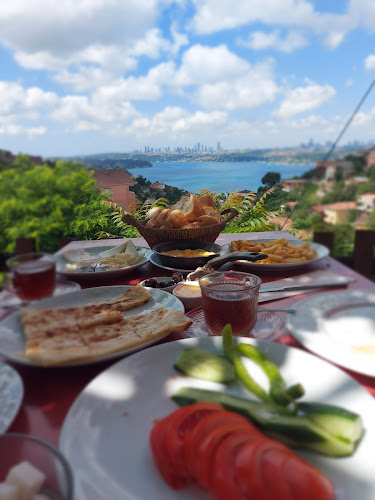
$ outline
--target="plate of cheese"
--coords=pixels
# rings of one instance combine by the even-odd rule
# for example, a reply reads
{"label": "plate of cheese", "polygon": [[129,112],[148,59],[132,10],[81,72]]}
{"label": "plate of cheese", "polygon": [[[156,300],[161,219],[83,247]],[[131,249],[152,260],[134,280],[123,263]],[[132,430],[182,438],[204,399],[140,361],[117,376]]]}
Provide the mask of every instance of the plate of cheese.
{"label": "plate of cheese", "polygon": [[155,343],[173,332],[186,330],[192,322],[184,313],[184,307],[181,301],[173,295],[159,289],[147,289],[141,285],[134,286],[115,286],[88,288],[64,296],[52,297],[39,301],[30,306],[21,308],[0,323],[0,353],[11,361],[29,365],[44,366],[63,366],[84,365],[128,355]]}
{"label": "plate of cheese", "polygon": [[135,246],[131,240],[128,240],[116,246],[99,246],[85,247],[63,251],[63,252],[56,255],[56,269],[59,274],[66,277],[75,279],[79,278],[90,279],[106,278],[118,276],[132,271],[147,263],[152,253],[150,249],[143,247]]}

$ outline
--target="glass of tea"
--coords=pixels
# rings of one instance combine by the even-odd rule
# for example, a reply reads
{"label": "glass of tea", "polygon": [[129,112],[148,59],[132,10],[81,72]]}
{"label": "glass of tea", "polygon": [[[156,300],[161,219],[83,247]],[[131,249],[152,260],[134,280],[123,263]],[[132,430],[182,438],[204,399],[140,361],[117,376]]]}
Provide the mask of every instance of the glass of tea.
{"label": "glass of tea", "polygon": [[56,283],[56,270],[54,256],[51,254],[39,252],[22,254],[11,257],[6,262],[10,272],[3,286],[9,291],[13,292],[21,301],[26,303],[30,301],[38,300],[52,295],[55,289]]}
{"label": "glass of tea", "polygon": [[201,289],[203,302],[203,310],[206,323],[211,335],[221,335],[223,329],[226,324],[231,323],[233,335],[240,336],[248,336],[256,323],[259,292],[261,281],[259,277],[251,274],[232,271],[225,272],[215,272],[211,274],[203,276],[199,281]]}

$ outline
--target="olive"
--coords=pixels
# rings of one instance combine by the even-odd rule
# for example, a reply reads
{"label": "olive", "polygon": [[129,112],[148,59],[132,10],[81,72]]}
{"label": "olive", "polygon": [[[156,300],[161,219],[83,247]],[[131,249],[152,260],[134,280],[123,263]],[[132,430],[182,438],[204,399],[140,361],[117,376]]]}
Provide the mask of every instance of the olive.
{"label": "olive", "polygon": [[148,287],[158,288],[158,283],[156,279],[152,278],[151,278],[144,280],[144,285]]}
{"label": "olive", "polygon": [[172,280],[167,280],[159,282],[159,286],[160,288],[164,288],[169,287],[174,285],[176,283]]}
{"label": "olive", "polygon": [[172,274],[172,279],[174,282],[174,284],[181,282],[183,279],[183,277],[181,273],[180,273],[177,272]]}

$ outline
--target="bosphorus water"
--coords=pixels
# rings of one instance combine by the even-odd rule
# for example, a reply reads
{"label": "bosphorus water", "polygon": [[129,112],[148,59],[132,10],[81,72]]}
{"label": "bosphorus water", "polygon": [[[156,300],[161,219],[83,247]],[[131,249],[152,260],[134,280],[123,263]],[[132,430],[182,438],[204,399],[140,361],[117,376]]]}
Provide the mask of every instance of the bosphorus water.
{"label": "bosphorus water", "polygon": [[266,173],[271,172],[275,172],[280,173],[281,179],[292,178],[296,176],[300,176],[305,172],[315,168],[315,165],[295,165],[254,162],[156,162],[151,168],[141,168],[129,169],[129,172],[136,177],[140,175],[152,182],[159,182],[195,193],[199,193],[201,189],[208,189],[213,192],[220,193],[228,193],[236,190],[240,191],[244,190],[257,191],[258,187],[262,186],[261,180]]}

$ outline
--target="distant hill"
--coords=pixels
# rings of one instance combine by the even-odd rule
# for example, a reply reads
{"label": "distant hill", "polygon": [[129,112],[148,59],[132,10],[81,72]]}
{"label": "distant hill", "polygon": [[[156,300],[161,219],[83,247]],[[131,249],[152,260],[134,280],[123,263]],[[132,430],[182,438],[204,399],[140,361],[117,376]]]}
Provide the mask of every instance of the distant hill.
{"label": "distant hill", "polygon": [[107,154],[103,154],[75,157],[70,157],[69,159],[82,163],[87,169],[91,168],[96,170],[113,169],[120,168],[124,169],[139,168],[147,168],[152,167],[152,163],[148,160],[139,158],[129,158],[126,154],[114,153]]}
{"label": "distant hill", "polygon": [[[259,162],[293,164],[313,164],[324,159],[330,150],[331,146],[303,146],[292,148],[277,148],[246,150],[226,150],[210,152],[206,151],[155,151],[147,153],[138,152],[120,153],[108,153],[66,158],[83,163],[88,168],[100,169],[113,168],[121,168],[128,169],[144,167],[145,168],[151,167],[153,163],[166,161],[181,162],[199,161],[206,162]],[[356,144],[336,148],[334,152],[330,155],[330,159],[340,159],[350,154],[355,154],[361,152],[366,147],[362,144]]]}

